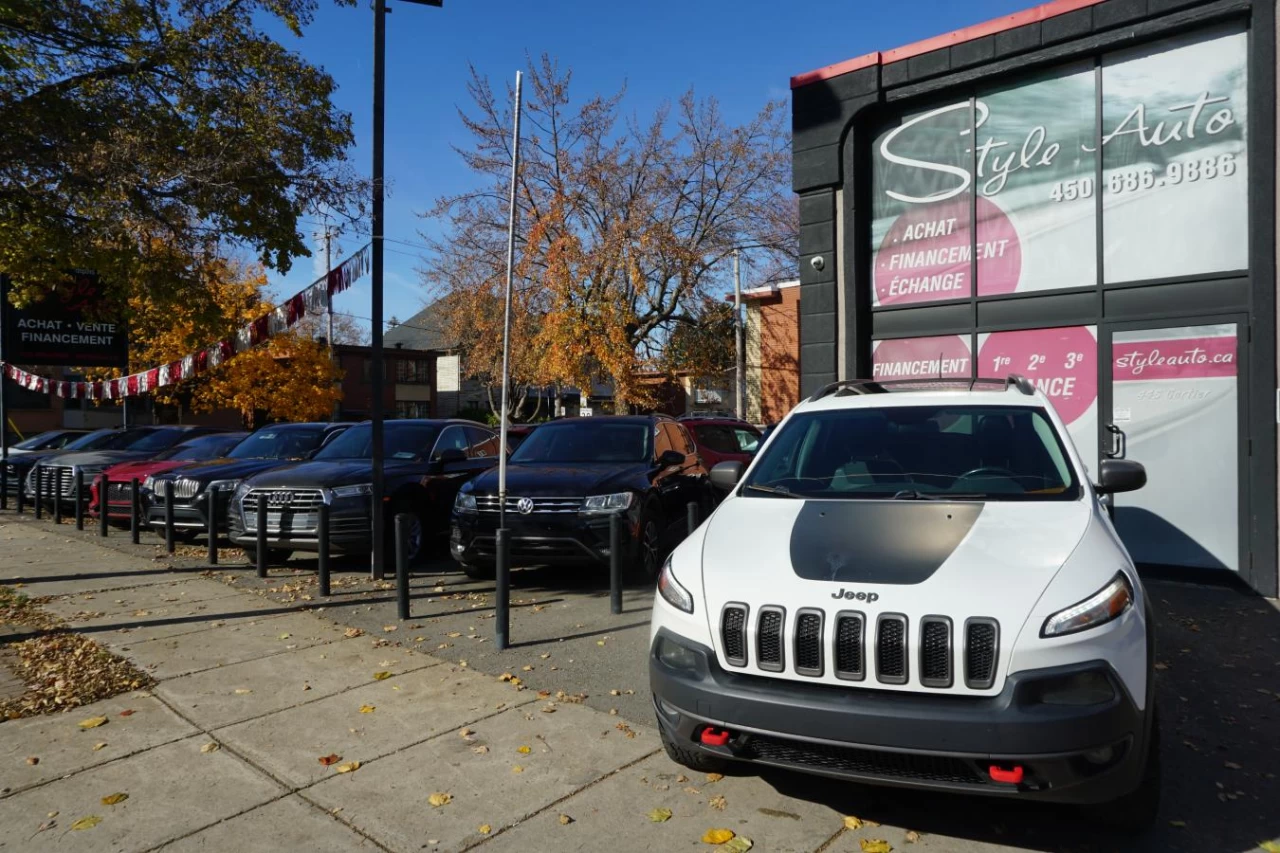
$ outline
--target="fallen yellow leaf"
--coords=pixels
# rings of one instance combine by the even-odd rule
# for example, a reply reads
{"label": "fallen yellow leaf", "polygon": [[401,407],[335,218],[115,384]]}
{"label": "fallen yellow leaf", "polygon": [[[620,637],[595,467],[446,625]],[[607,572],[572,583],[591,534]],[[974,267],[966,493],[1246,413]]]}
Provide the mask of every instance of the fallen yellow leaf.
{"label": "fallen yellow leaf", "polygon": [[863,827],[863,822],[858,818],[854,816],[843,816],[843,823],[845,828],[851,830],[857,830]]}
{"label": "fallen yellow leaf", "polygon": [[291,639],[291,634],[286,632],[279,635],[278,639],[283,640]]}
{"label": "fallen yellow leaf", "polygon": [[342,774],[353,772],[359,769],[362,763],[358,761],[353,761],[337,766],[335,769],[337,773]]}
{"label": "fallen yellow leaf", "polygon": [[522,666],[522,671],[526,672],[530,672],[533,671],[533,667],[530,665],[526,665]]}
{"label": "fallen yellow leaf", "polygon": [[473,753],[478,754],[485,754],[489,752],[489,747],[485,745],[480,745],[472,748]]}
{"label": "fallen yellow leaf", "polygon": [[672,816],[672,811],[668,808],[655,808],[646,815],[650,821],[657,823],[667,822]]}
{"label": "fallen yellow leaf", "polygon": [[[919,841],[921,835],[916,831],[912,830],[906,832],[905,837],[906,842],[911,843],[915,843]],[[1279,849],[1274,853],[1280,853],[1280,849]]]}
{"label": "fallen yellow leaf", "polygon": [[373,678],[376,680],[384,680],[391,677],[392,673],[388,671],[378,671],[373,674]]}
{"label": "fallen yellow leaf", "polygon": [[711,845],[721,845],[733,839],[736,835],[732,830],[724,828],[718,829],[709,829],[702,837],[702,842]]}
{"label": "fallen yellow leaf", "polygon": [[1280,842],[1267,840],[1269,841],[1265,841],[1259,842],[1258,847],[1267,853],[1280,853]]}
{"label": "fallen yellow leaf", "polygon": [[118,792],[102,798],[101,802],[105,805],[116,805],[128,799],[129,795],[123,792]]}
{"label": "fallen yellow leaf", "polygon": [[710,773],[706,775],[706,783],[709,784],[717,782],[724,778],[723,774],[717,773]]}
{"label": "fallen yellow leaf", "polygon": [[253,692],[251,689],[243,688],[238,688],[233,691],[237,695],[245,695],[250,694]]}
{"label": "fallen yellow leaf", "polygon": [[573,822],[573,818],[566,814],[559,814],[558,820],[561,825],[567,825]]}
{"label": "fallen yellow leaf", "polygon": [[525,769],[520,765],[514,765],[512,769],[512,773],[522,773]]}
{"label": "fallen yellow leaf", "polygon": [[373,713],[376,709],[376,706],[365,704],[360,707],[359,712],[363,714]]}
{"label": "fallen yellow leaf", "polygon": [[463,738],[468,738],[475,734],[474,730],[467,727],[465,727],[459,731],[459,735]]}
{"label": "fallen yellow leaf", "polygon": [[220,749],[220,745],[215,742],[210,742],[201,746],[200,751],[204,754],[212,753]]}
{"label": "fallen yellow leaf", "polygon": [[109,721],[106,716],[95,716],[81,721],[78,725],[82,729],[90,729],[99,727],[108,723]]}
{"label": "fallen yellow leaf", "polygon": [[487,835],[492,832],[492,827],[488,824],[483,824],[478,827],[478,831],[482,834]]}
{"label": "fallen yellow leaf", "polygon": [[345,638],[355,638],[360,636],[364,634],[363,630],[358,628],[348,628],[344,633]]}
{"label": "fallen yellow leaf", "polygon": [[96,826],[101,822],[102,818],[98,816],[87,816],[79,819],[71,824],[71,830],[84,830],[92,828]]}
{"label": "fallen yellow leaf", "polygon": [[752,840],[744,836],[738,835],[723,845],[723,849],[727,851],[732,851],[732,853],[745,853],[754,847]]}
{"label": "fallen yellow leaf", "polygon": [[869,839],[863,838],[858,842],[863,853],[890,853],[893,849],[891,845],[886,841],[882,839]]}
{"label": "fallen yellow leaf", "polygon": [[727,805],[727,799],[722,795],[717,795],[710,800],[709,805],[716,810],[724,810]]}
{"label": "fallen yellow leaf", "polygon": [[517,751],[521,754],[531,754],[531,749],[528,745],[523,745],[518,747]]}
{"label": "fallen yellow leaf", "polygon": [[93,751],[99,751],[109,745],[105,742],[101,742],[96,744],[92,747]]}
{"label": "fallen yellow leaf", "polygon": [[441,792],[431,793],[428,799],[429,804],[434,807],[439,807],[449,803],[452,799],[451,793]]}
{"label": "fallen yellow leaf", "polygon": [[605,645],[605,641],[603,640],[598,640],[597,643],[598,646],[603,646]]}

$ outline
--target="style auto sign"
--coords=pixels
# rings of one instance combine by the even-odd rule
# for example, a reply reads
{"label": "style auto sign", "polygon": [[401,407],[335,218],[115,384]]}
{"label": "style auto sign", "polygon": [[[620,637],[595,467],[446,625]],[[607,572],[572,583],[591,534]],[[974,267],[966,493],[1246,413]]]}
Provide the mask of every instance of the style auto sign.
{"label": "style auto sign", "polygon": [[16,309],[8,301],[10,283],[7,276],[0,276],[0,311],[3,315],[3,360],[21,364],[118,367],[128,365],[127,329],[114,323],[85,318],[100,302],[102,288],[98,276],[90,271],[72,271],[67,280],[39,301],[22,309]]}

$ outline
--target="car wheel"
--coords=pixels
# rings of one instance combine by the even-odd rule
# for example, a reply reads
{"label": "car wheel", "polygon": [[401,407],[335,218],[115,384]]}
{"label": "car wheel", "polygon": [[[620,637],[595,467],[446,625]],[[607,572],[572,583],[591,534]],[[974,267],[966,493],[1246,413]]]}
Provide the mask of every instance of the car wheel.
{"label": "car wheel", "polygon": [[662,550],[662,540],[664,525],[659,513],[651,507],[647,507],[642,511],[637,527],[638,533],[630,562],[630,573],[635,580],[645,582],[656,582],[661,569],[663,555]]}
{"label": "car wheel", "polygon": [[1087,811],[1090,817],[1120,831],[1136,834],[1149,829],[1157,818],[1161,795],[1161,766],[1158,716],[1154,716],[1152,723],[1153,728],[1141,780],[1137,788],[1130,793],[1110,802],[1088,807]]}
{"label": "car wheel", "polygon": [[670,738],[665,729],[659,725],[661,739],[665,752],[672,761],[696,772],[703,773],[723,773],[731,762],[706,755],[700,752],[683,747]]}
{"label": "car wheel", "polygon": [[[266,553],[266,561],[268,566],[277,565],[284,563],[292,556],[292,551],[285,549],[271,549],[269,548]],[[256,546],[250,545],[242,546],[247,562],[256,566],[257,560],[257,551]]]}

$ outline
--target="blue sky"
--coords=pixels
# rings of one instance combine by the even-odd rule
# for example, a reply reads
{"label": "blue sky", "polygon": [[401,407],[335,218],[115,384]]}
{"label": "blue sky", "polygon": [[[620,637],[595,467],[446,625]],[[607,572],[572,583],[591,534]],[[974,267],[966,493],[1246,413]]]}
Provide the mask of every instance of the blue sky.
{"label": "blue sky", "polygon": [[[646,117],[663,101],[674,100],[692,85],[699,95],[717,97],[729,121],[746,121],[770,99],[788,99],[790,76],[875,50],[885,50],[1035,5],[1033,0],[809,0],[786,2],[755,0],[650,0],[646,3],[569,0],[445,0],[444,9],[388,0],[386,171],[391,186],[386,209],[386,315],[405,319],[436,295],[427,293],[418,282],[419,254],[420,232],[434,227],[417,216],[437,198],[475,185],[451,146],[467,142],[456,108],[467,105],[465,88],[469,63],[498,83],[511,80],[529,56],[549,53],[574,72],[574,90],[579,98],[627,86],[624,111]],[[270,29],[282,41],[328,71],[337,81],[336,105],[353,114],[357,141],[350,157],[367,174],[370,164],[373,16],[368,0],[343,8],[322,0],[316,19],[299,40],[281,28]],[[300,257],[287,277],[272,277],[277,294],[288,295],[313,281],[324,265]],[[338,311],[369,317],[368,277],[339,298]],[[360,247],[363,238],[348,236],[341,241],[344,254]]]}

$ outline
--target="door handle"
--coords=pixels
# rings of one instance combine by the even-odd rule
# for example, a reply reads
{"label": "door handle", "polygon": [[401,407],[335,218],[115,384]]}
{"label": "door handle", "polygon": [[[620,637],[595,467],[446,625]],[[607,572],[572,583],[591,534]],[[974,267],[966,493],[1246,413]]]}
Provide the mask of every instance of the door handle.
{"label": "door handle", "polygon": [[1122,459],[1126,458],[1127,448],[1127,437],[1124,431],[1113,423],[1107,425],[1106,429],[1112,435],[1112,448],[1106,454],[1109,458],[1118,459]]}

